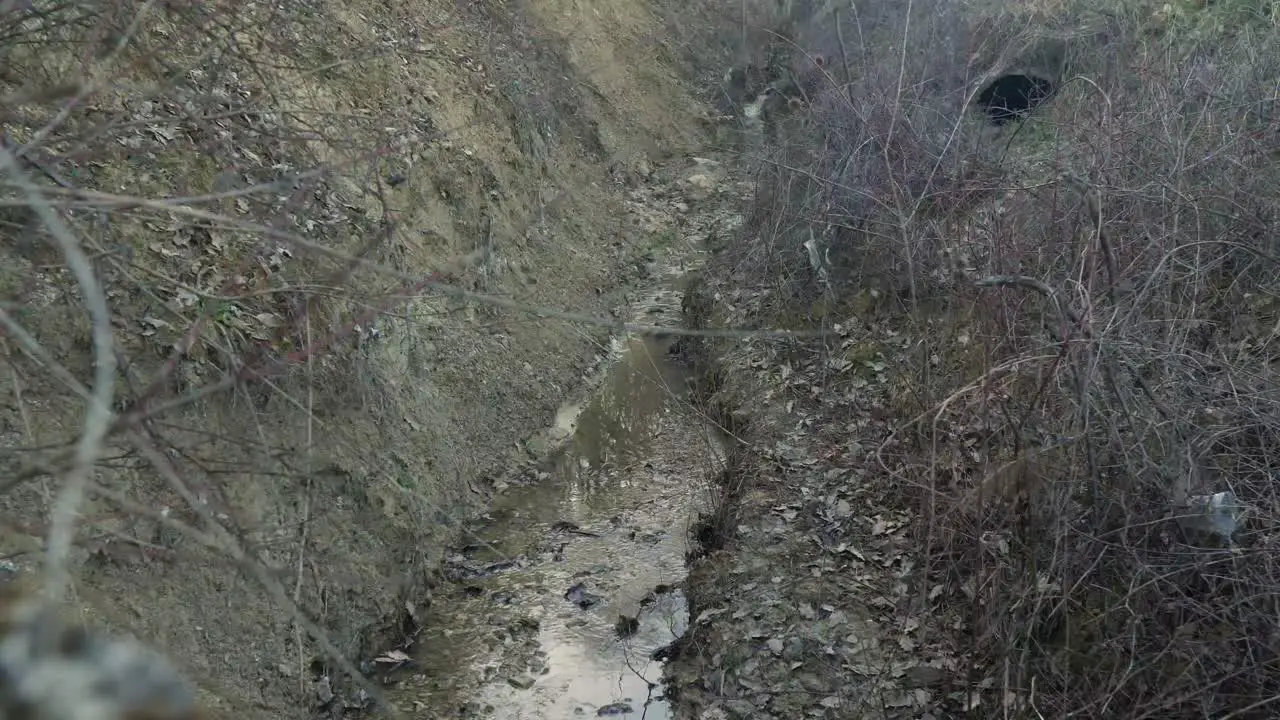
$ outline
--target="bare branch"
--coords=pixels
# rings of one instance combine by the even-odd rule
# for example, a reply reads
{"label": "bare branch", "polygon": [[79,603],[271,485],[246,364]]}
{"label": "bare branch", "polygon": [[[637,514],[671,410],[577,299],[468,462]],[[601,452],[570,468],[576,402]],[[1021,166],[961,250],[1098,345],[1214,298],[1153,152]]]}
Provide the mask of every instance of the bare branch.
{"label": "bare branch", "polygon": [[64,254],[67,264],[79,287],[91,320],[94,352],[94,386],[81,437],[75,451],[74,461],[54,507],[49,531],[44,592],[51,601],[59,601],[69,580],[66,561],[74,540],[76,517],[94,464],[102,451],[102,443],[110,427],[116,367],[110,316],[105,295],[94,270],[71,229],[53,209],[37,187],[29,180],[8,148],[0,147],[0,169],[5,170],[24,193],[32,209],[42,221]]}

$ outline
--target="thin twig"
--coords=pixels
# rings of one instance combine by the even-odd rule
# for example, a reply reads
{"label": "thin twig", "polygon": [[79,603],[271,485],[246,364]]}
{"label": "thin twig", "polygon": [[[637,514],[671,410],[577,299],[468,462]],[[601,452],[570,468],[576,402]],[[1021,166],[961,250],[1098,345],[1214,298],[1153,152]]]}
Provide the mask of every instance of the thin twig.
{"label": "thin twig", "polygon": [[77,283],[91,319],[95,367],[93,394],[86,413],[81,437],[75,451],[74,462],[52,512],[46,559],[44,592],[50,601],[59,601],[69,579],[66,562],[74,540],[75,520],[93,466],[101,452],[103,442],[111,424],[116,365],[108,304],[93,268],[72,231],[28,178],[8,148],[0,147],[0,169],[6,170],[26,196],[31,208],[42,221],[63,252],[68,266]]}
{"label": "thin twig", "polygon": [[[311,252],[414,284],[416,294],[428,290],[447,296],[474,301],[539,317],[609,327],[621,331],[642,334],[662,334],[707,337],[792,339],[818,336],[816,332],[807,331],[743,329],[693,329],[632,324],[597,316],[537,306],[506,298],[467,290],[440,280],[397,270],[386,265],[346,253],[296,234],[265,225],[245,221],[202,209],[173,204],[169,201],[132,197],[79,189],[74,191],[53,191],[59,194],[72,194],[92,201],[86,207],[131,208],[138,207],[164,211],[212,222],[219,222],[240,230],[259,233]],[[430,274],[436,277],[459,271],[479,257],[476,252],[450,264],[443,270]]]}
{"label": "thin twig", "polygon": [[214,542],[212,548],[220,551],[235,560],[248,575],[255,580],[280,607],[284,608],[332,660],[362,689],[375,699],[379,708],[395,720],[403,717],[395,706],[386,701],[385,694],[362,674],[345,654],[334,645],[325,631],[308,618],[277,578],[246,552],[239,541],[220,524],[204,503],[194,496],[181,479],[171,460],[158,450],[140,433],[136,431],[130,434],[134,445],[140,452],[201,519]]}
{"label": "thin twig", "polygon": [[[301,594],[303,582],[304,562],[308,537],[311,503],[311,485],[314,469],[314,369],[313,358],[309,356],[307,364],[307,405],[305,413],[306,421],[306,452],[305,467],[306,477],[303,484],[304,495],[302,524],[300,535],[296,577],[294,591],[294,603],[301,607]],[[302,627],[295,622],[295,641],[298,655],[299,689],[300,693],[305,693],[305,670],[302,640]],[[311,345],[311,320],[309,315],[306,319],[306,342]]]}
{"label": "thin twig", "polygon": [[1035,290],[1049,298],[1054,304],[1057,311],[1067,320],[1073,323],[1079,323],[1078,314],[1063,303],[1058,293],[1046,283],[1035,278],[1027,276],[1003,275],[1005,276],[991,276],[974,281],[976,286],[983,287],[1019,286]]}

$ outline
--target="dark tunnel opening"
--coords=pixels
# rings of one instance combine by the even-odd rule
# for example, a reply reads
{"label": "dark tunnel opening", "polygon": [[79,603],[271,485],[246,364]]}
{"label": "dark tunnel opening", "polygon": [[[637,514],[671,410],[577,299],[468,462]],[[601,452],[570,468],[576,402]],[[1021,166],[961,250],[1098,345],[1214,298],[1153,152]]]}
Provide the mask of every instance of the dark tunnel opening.
{"label": "dark tunnel opening", "polygon": [[1044,78],[1025,74],[1008,74],[1001,76],[988,85],[978,97],[978,102],[984,107],[990,121],[994,126],[1001,126],[1018,119],[1024,118],[1051,95],[1053,88],[1052,82]]}

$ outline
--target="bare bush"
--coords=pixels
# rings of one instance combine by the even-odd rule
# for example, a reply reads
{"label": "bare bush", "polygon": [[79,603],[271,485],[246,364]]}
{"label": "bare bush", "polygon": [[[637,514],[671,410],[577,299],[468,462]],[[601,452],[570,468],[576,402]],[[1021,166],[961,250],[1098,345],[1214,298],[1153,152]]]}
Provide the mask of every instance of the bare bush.
{"label": "bare bush", "polygon": [[[957,4],[926,2],[895,9],[881,4],[805,18],[787,40],[806,92],[781,113],[779,142],[765,155],[748,159],[758,162],[762,193],[750,225],[767,247],[751,249],[751,257],[770,263],[760,274],[793,277],[785,293],[810,301],[821,286],[813,281],[818,267],[833,274],[838,285],[866,285],[905,297],[931,274],[936,240],[921,212],[925,205],[954,193],[967,140],[963,130],[971,69],[966,56],[961,9]],[[795,272],[807,264],[809,272]]]}
{"label": "bare bush", "polygon": [[[736,256],[744,275],[779,285],[773,300],[783,308],[832,293],[831,319],[868,318],[860,293],[894,293],[915,314],[888,322],[919,337],[897,411],[908,423],[881,448],[884,465],[922,515],[918,534],[929,555],[922,588],[942,581],[956,593],[937,613],[959,612],[968,625],[967,650],[989,670],[971,682],[1004,691],[994,715],[1129,717],[1263,717],[1274,713],[1280,645],[1273,623],[1280,570],[1274,550],[1276,444],[1280,412],[1271,358],[1277,320],[1276,183],[1276,76],[1280,69],[1275,19],[1249,3],[1104,8],[1068,2],[989,9],[979,4],[916,2],[829,21],[798,53],[831,57],[825,90],[762,164],[767,181],[747,239]],[[1052,98],[1026,121],[990,129],[974,101],[994,74],[1051,45],[1063,49]],[[1222,533],[1226,516],[1203,517],[1203,497],[1229,492],[1248,513],[1242,530]],[[804,242],[817,237],[833,284],[824,290]]]}

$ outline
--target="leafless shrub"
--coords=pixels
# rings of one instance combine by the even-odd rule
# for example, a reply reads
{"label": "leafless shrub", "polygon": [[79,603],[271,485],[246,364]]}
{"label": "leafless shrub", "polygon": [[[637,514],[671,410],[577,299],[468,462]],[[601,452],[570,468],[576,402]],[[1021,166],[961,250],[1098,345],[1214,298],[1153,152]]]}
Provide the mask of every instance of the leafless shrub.
{"label": "leafless shrub", "polygon": [[[1278,579],[1270,538],[1275,510],[1270,447],[1279,416],[1266,347],[1271,331],[1266,299],[1275,295],[1275,259],[1269,246],[1275,204],[1264,189],[1275,181],[1274,161],[1267,157],[1275,120],[1256,103],[1258,66],[1277,68],[1279,58],[1247,35],[1196,47],[1177,35],[1141,53],[1152,65],[1094,82],[1106,101],[1064,103],[1049,137],[1066,159],[1052,188],[1006,198],[1014,210],[992,224],[988,271],[1020,272],[1055,287],[1061,309],[1045,309],[1043,330],[1018,321],[1044,299],[1018,310],[1017,290],[982,291],[974,300],[976,337],[991,338],[993,360],[1041,358],[979,388],[981,413],[1001,404],[1009,421],[989,441],[993,457],[1029,452],[1029,447],[1068,438],[1052,464],[1042,464],[1032,500],[1041,508],[1034,530],[1017,533],[1006,562],[987,563],[983,580],[1031,589],[1034,602],[989,604],[1002,617],[989,636],[1022,670],[1020,685],[1038,677],[1047,704],[1112,715],[1261,715],[1274,692],[1275,641],[1266,625]],[[1230,490],[1253,510],[1248,530],[1236,535],[1230,549],[1204,549],[1205,536],[1186,532],[1177,515],[1193,514],[1188,499]]]}
{"label": "leafless shrub", "polygon": [[[766,187],[738,259],[752,277],[793,276],[772,296],[781,307],[833,292],[837,322],[861,311],[852,299],[869,287],[899,294],[916,319],[890,321],[920,335],[919,365],[902,373],[913,389],[899,411],[915,420],[884,445],[882,458],[921,512],[920,537],[929,555],[928,587],[942,579],[957,601],[935,608],[940,615],[959,608],[969,625],[968,650],[991,669],[977,687],[1002,690],[995,715],[1120,717],[1264,717],[1274,712],[1280,647],[1273,625],[1280,568],[1275,559],[1275,448],[1280,416],[1271,354],[1277,315],[1276,184],[1276,77],[1280,64],[1274,19],[1248,3],[1107,9],[1069,2],[984,11],[981,6],[915,2],[875,19],[842,17],[819,44],[797,50],[832,54],[831,80],[799,127],[763,163]],[[1025,49],[1050,40],[1068,49],[1054,97],[1029,120],[993,132],[971,106],[983,83]],[[1226,491],[1249,509],[1244,529],[1216,540],[1187,519],[1197,498]],[[824,291],[801,244],[819,237],[835,284]]]}
{"label": "leafless shrub", "polygon": [[[759,274],[794,277],[786,292],[811,301],[821,286],[813,279],[818,263],[828,268],[840,288],[867,285],[906,296],[930,274],[936,240],[927,223],[919,221],[924,204],[954,190],[965,138],[961,130],[969,75],[957,4],[926,2],[893,9],[882,3],[858,8],[858,14],[844,11],[808,18],[789,41],[804,93],[778,122],[786,127],[780,142],[758,161],[763,195],[749,224],[767,238],[768,249],[752,248],[751,257],[770,263]],[[892,61],[885,53],[887,48],[895,49]],[[795,272],[808,264],[810,272]]]}

